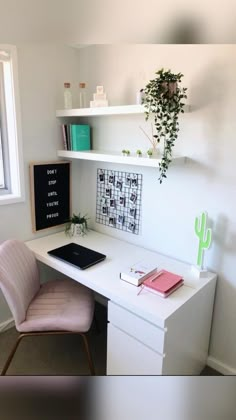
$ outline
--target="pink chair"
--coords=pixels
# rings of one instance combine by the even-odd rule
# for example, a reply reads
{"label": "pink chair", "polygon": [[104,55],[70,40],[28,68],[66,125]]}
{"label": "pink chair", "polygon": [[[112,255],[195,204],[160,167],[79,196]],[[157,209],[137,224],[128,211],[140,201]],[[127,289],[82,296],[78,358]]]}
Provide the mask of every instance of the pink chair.
{"label": "pink chair", "polygon": [[2,375],[5,375],[20,342],[24,337],[32,335],[65,334],[81,334],[87,355],[91,375],[95,374],[95,372],[87,339],[85,334],[90,328],[93,319],[94,311],[94,301],[92,291],[84,286],[71,279],[59,280],[53,280],[40,286],[39,272],[34,254],[29,249],[23,242],[16,240],[8,240],[0,245],[0,286],[14,318],[16,328],[20,333],[14,347],[11,352],[2,370]]}

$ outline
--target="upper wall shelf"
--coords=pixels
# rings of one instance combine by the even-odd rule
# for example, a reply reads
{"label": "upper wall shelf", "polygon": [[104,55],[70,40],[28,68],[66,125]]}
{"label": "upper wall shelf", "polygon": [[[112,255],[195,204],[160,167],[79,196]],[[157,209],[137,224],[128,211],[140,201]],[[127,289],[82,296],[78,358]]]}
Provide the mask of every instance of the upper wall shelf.
{"label": "upper wall shelf", "polygon": [[[60,110],[56,111],[56,116],[59,117],[73,117],[94,116],[119,115],[140,114],[144,114],[144,106],[142,105],[124,105],[122,106],[110,106],[106,107],[88,108],[70,109],[64,110]],[[190,105],[186,105],[185,108],[185,112],[190,112]]]}

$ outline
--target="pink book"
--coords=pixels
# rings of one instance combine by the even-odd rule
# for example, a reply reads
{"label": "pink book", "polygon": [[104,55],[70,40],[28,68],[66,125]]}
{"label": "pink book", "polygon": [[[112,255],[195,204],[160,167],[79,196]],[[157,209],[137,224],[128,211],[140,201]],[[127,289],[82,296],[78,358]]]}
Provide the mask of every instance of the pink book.
{"label": "pink book", "polygon": [[182,279],[180,282],[170,289],[165,293],[160,292],[152,288],[144,286],[142,283],[141,288],[138,294],[140,294],[143,289],[145,289],[152,293],[157,294],[157,295],[162,297],[165,298],[167,297],[179,288],[184,282]]}
{"label": "pink book", "polygon": [[176,290],[177,286],[182,284],[183,280],[182,276],[175,274],[165,270],[162,270],[150,276],[143,282],[143,286],[146,286],[147,288],[154,289],[152,290],[158,292],[161,294],[166,295],[175,290]]}

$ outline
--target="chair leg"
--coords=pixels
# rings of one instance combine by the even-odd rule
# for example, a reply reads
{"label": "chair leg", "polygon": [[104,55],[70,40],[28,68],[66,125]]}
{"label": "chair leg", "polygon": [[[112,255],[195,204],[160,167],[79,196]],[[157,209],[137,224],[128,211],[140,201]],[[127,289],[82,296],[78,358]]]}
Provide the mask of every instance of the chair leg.
{"label": "chair leg", "polygon": [[95,376],[95,370],[94,365],[92,359],[91,353],[89,347],[87,338],[85,334],[80,333],[81,337],[82,336],[87,357],[89,365],[91,375]]}
{"label": "chair leg", "polygon": [[[51,335],[72,334],[74,334],[74,332],[59,331],[54,331],[56,332],[49,331],[51,332],[41,332],[23,333],[19,335],[13,348],[2,370],[1,375],[3,377],[6,373],[14,356],[17,349],[21,340],[25,337],[28,336]],[[93,362],[86,335],[82,333],[78,334],[82,336],[86,353],[86,354],[88,361],[91,375],[95,375],[95,370]]]}
{"label": "chair leg", "polygon": [[17,339],[15,344],[6,362],[2,370],[1,375],[2,376],[4,376],[6,373],[14,356],[18,346],[20,342],[26,335],[24,334],[20,334]]}

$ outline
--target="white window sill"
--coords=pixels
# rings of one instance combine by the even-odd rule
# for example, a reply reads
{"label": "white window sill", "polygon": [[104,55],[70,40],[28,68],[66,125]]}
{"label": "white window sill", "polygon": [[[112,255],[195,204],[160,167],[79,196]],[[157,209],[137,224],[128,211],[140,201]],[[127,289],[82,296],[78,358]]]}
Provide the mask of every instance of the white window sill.
{"label": "white window sill", "polygon": [[25,201],[25,197],[17,195],[11,194],[8,194],[0,196],[0,206],[2,205],[13,204],[23,202]]}

